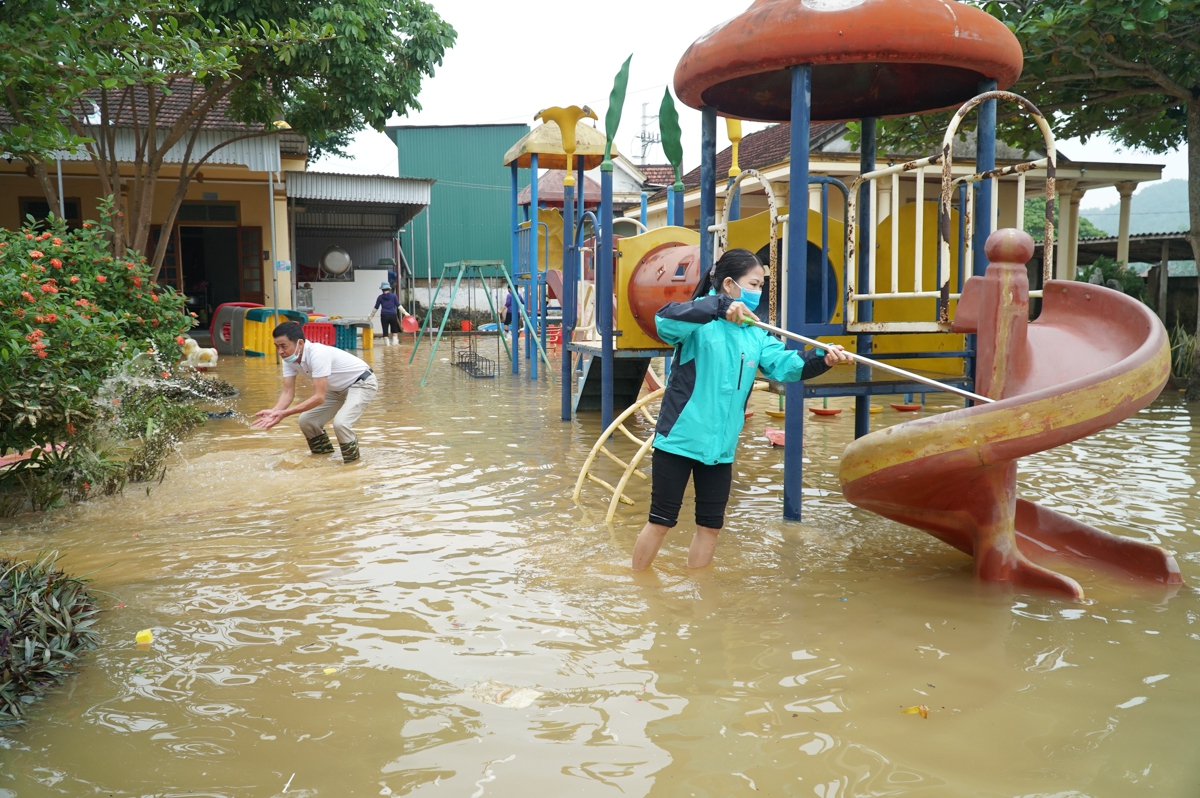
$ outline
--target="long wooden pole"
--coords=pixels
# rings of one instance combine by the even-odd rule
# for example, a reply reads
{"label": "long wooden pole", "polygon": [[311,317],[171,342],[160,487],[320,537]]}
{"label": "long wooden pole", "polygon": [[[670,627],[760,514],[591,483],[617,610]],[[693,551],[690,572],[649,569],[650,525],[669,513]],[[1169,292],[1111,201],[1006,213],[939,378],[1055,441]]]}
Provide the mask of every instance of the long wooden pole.
{"label": "long wooden pole", "polygon": [[[997,401],[938,381],[849,351],[843,353],[854,362],[858,362],[873,368],[881,369],[911,380],[985,404]],[[763,329],[824,351],[830,346],[817,340],[793,333],[760,321],[750,322]]]}

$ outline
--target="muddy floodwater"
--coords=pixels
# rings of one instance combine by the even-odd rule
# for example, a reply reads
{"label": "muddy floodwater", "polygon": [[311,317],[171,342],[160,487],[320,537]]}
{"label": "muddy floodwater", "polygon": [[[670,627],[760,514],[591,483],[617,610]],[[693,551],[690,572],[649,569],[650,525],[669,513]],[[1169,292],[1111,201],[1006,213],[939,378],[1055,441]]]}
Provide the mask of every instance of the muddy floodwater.
{"label": "muddy floodwater", "polygon": [[[407,346],[367,351],[382,388],[360,425],[362,463],[309,455],[293,418],[267,433],[235,419],[212,421],[184,445],[161,483],[37,518],[0,521],[0,542],[10,555],[59,550],[69,571],[90,574],[103,602],[103,647],[87,656],[83,672],[36,706],[29,723],[0,737],[0,796],[199,796],[229,798],[380,796],[986,796],[1194,796],[1200,793],[1200,497],[1200,416],[1174,393],[1102,435],[1021,462],[1024,495],[1107,530],[1160,544],[1175,552],[1187,584],[1172,594],[1078,567],[1056,566],[1081,581],[1089,597],[1081,603],[976,585],[968,558],[928,536],[848,506],[837,488],[838,458],[853,433],[850,415],[807,424],[804,523],[781,521],[782,453],[761,437],[775,398],[755,392],[739,455],[727,524],[710,570],[687,571],[691,499],[651,573],[634,576],[627,566],[648,502],[649,486],[635,479],[636,508],[620,508],[613,528],[604,525],[605,495],[589,485],[582,510],[570,500],[575,476],[598,431],[598,417],[561,423],[558,384],[518,378],[474,379],[440,361],[420,388],[425,356],[409,367]],[[222,359],[218,373],[242,389],[235,407],[249,413],[272,405],[280,380],[271,360]],[[882,397],[876,427],[903,421]],[[925,414],[955,402],[931,395]],[[142,629],[154,630],[149,649],[134,643]],[[928,718],[902,710],[927,705]]]}

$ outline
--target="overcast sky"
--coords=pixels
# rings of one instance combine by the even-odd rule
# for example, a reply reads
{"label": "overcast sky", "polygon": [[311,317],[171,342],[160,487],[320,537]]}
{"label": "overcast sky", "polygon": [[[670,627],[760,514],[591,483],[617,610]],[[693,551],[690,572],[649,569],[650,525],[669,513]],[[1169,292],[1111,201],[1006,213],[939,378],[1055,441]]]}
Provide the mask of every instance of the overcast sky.
{"label": "overcast sky", "polygon": [[[656,114],[664,89],[672,83],[675,65],[688,46],[698,37],[750,4],[747,0],[690,0],[687,4],[657,0],[610,0],[601,6],[536,0],[515,4],[465,0],[432,0],[437,10],[458,30],[458,40],[433,78],[427,80],[419,98],[423,109],[391,123],[433,125],[520,122],[534,124],[533,115],[543,108],[556,105],[590,105],[601,119],[601,130],[614,75],[627,55],[633,54],[628,93],[616,147],[637,163],[642,151],[634,140],[641,129],[642,103],[649,103],[647,113]],[[358,135],[349,149],[350,159],[327,158],[310,165],[316,171],[395,175],[398,167],[395,147],[384,134],[369,130]],[[1121,151],[1109,141],[1097,137],[1086,144],[1076,141],[1060,142],[1061,151],[1074,160],[1164,163],[1163,179],[1187,179],[1186,154],[1178,151],[1165,155]],[[679,103],[683,140],[685,172],[699,162],[700,113]],[[1103,207],[1117,202],[1115,188],[1086,194],[1082,207]],[[647,155],[650,163],[665,163],[660,147],[653,147]],[[728,146],[723,124],[718,125],[718,149]],[[763,126],[745,124],[746,134]],[[603,8],[603,18],[588,12]]]}

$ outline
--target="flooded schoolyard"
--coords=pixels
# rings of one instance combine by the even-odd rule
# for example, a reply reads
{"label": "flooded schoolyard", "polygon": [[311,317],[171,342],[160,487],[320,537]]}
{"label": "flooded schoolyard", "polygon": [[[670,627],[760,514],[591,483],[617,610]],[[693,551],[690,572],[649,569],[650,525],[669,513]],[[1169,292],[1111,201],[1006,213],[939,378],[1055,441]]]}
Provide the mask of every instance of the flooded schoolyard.
{"label": "flooded schoolyard", "polygon": [[[686,571],[691,501],[651,572],[633,575],[628,561],[648,503],[648,485],[634,480],[635,508],[621,508],[612,529],[603,523],[607,497],[589,485],[582,510],[570,498],[578,470],[599,429],[596,416],[560,422],[558,384],[509,375],[476,380],[442,361],[419,388],[424,355],[409,367],[407,346],[367,351],[382,388],[360,425],[363,462],[310,456],[292,417],[270,432],[253,431],[240,418],[212,421],[182,447],[161,484],[130,487],[123,496],[0,524],[6,553],[62,552],[68,571],[91,574],[104,606],[102,647],[87,656],[84,671],[35,707],[29,722],[0,737],[0,796],[511,796],[1055,796],[1194,795],[1200,780],[1200,660],[1199,414],[1172,393],[1105,434],[1022,461],[1024,495],[1114,532],[1161,544],[1175,552],[1187,583],[1174,594],[1075,568],[1089,598],[1077,602],[977,585],[968,558],[931,537],[848,506],[837,488],[838,457],[853,433],[850,415],[807,424],[804,523],[781,521],[782,452],[762,438],[774,397],[756,392],[740,451],[727,525],[712,569]],[[247,414],[272,405],[280,382],[272,359],[224,358],[217,373],[242,389],[235,407]],[[876,426],[904,420],[890,408],[872,418]],[[155,632],[149,649],[134,644],[141,629]],[[927,415],[953,400],[931,396]],[[928,719],[901,710],[926,704]]]}

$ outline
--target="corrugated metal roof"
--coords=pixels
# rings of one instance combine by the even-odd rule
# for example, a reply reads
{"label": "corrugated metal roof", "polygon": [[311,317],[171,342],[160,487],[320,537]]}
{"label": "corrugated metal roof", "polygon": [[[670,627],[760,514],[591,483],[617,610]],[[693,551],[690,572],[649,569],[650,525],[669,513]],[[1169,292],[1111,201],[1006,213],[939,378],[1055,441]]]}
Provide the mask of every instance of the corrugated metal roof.
{"label": "corrugated metal roof", "polygon": [[288,197],[311,200],[414,205],[428,206],[430,200],[430,189],[435,180],[422,178],[405,178],[380,175],[359,175],[289,171],[285,175],[286,193]]}
{"label": "corrugated metal roof", "polygon": [[[242,165],[253,171],[278,171],[280,167],[280,134],[230,141],[239,136],[245,135],[245,131],[203,129],[198,132],[190,157],[193,162],[214,147],[219,147],[205,163],[216,165]],[[120,128],[112,132],[115,139],[115,152],[118,162],[129,163],[134,161],[138,149],[133,130]],[[164,156],[164,163],[181,163],[186,150],[188,136],[170,148]],[[75,152],[64,152],[59,156],[66,161],[91,161],[87,148],[82,147]],[[160,129],[158,133],[160,140],[165,137],[166,131]],[[85,132],[91,132],[96,129],[85,125]],[[290,149],[296,149],[293,141]]]}

